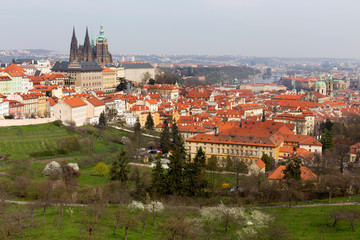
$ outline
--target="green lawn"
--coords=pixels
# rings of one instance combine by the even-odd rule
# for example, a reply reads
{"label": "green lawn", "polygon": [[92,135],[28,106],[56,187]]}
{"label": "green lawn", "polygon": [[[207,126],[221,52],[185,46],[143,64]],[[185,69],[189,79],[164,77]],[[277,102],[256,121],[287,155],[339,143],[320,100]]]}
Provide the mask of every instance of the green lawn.
{"label": "green lawn", "polygon": [[350,223],[346,221],[339,221],[334,228],[332,228],[333,220],[328,217],[329,212],[336,209],[355,209],[360,210],[360,206],[321,206],[317,207],[289,208],[266,209],[267,212],[275,216],[280,223],[287,227],[294,239],[301,240],[317,240],[322,239],[329,240],[333,240],[337,239],[342,240],[350,240],[360,239],[360,224],[358,220],[355,224],[355,232],[352,232]]}

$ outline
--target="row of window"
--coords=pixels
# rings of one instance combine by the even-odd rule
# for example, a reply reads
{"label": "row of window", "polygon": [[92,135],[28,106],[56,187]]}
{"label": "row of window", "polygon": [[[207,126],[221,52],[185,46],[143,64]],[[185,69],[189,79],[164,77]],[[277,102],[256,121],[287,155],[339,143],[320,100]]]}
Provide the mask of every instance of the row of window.
{"label": "row of window", "polygon": [[[270,147],[252,146],[244,145],[246,146],[242,146],[242,148],[255,149],[269,150],[271,149]],[[218,144],[216,145],[221,146],[226,147],[224,146],[231,147],[238,147],[238,145],[228,144]],[[211,143],[209,144],[212,146],[215,144]],[[208,143],[204,143],[204,146],[208,145],[206,144]],[[196,146],[197,145],[200,143],[196,142]]]}
{"label": "row of window", "polygon": [[[261,153],[257,151],[247,150],[241,150],[235,149],[237,150],[231,149],[227,149],[221,148],[223,149],[217,148],[217,153],[228,154],[234,155],[234,154],[242,156],[261,156],[266,153],[263,150]],[[214,148],[210,148],[210,152],[213,153],[214,153]],[[198,146],[197,148],[196,146],[196,153],[199,149]],[[269,153],[270,157],[272,157],[272,152]],[[189,151],[191,151],[191,147],[189,147]],[[260,154],[262,155],[259,155]]]}

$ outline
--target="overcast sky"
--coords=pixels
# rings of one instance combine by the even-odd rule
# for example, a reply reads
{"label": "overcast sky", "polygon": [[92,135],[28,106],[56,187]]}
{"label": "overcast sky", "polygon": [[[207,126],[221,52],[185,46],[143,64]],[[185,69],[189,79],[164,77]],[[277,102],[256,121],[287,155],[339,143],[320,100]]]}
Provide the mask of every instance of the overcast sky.
{"label": "overcast sky", "polygon": [[94,33],[95,38],[98,34],[100,25],[102,22],[109,45],[109,50],[113,53],[180,54],[207,54],[221,55],[226,54],[250,56],[305,57],[360,57],[360,0],[197,0],[96,0],[18,0],[16,1],[3,1],[1,5],[0,23],[1,21],[0,49],[21,49],[40,48],[68,52],[70,45],[72,27],[75,26],[78,41],[82,44],[84,40],[85,26],[89,26],[89,31]]}

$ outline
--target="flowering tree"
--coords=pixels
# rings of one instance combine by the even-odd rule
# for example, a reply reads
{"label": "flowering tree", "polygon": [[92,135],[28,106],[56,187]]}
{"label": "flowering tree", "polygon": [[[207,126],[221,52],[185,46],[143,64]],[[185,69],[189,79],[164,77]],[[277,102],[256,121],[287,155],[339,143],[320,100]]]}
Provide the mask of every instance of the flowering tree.
{"label": "flowering tree", "polygon": [[206,207],[201,209],[201,215],[206,224],[208,222],[218,221],[224,225],[225,235],[227,235],[230,224],[235,224],[240,227],[237,231],[237,233],[240,237],[240,239],[248,239],[252,237],[256,234],[262,229],[267,227],[269,223],[273,222],[273,218],[270,216],[257,210],[249,211],[245,211],[241,208],[235,207],[226,207],[223,203],[215,207]]}
{"label": "flowering tree", "polygon": [[68,166],[73,168],[74,170],[79,171],[79,168],[78,163],[68,163]]}
{"label": "flowering tree", "polygon": [[48,163],[45,167],[42,173],[45,176],[49,176],[53,181],[62,175],[62,170],[61,166],[58,162],[54,161]]}
{"label": "flowering tree", "polygon": [[153,225],[155,228],[155,223],[156,213],[159,212],[163,211],[164,210],[164,206],[161,202],[157,201],[151,201],[150,203],[146,205],[147,210],[152,213],[153,219]]}
{"label": "flowering tree", "polygon": [[153,218],[153,226],[155,226],[156,213],[164,210],[164,207],[162,203],[158,201],[152,201],[148,204],[144,204],[141,202],[135,201],[133,200],[131,204],[128,205],[128,208],[133,212],[139,211],[142,212],[142,217],[143,229],[142,234],[144,234],[149,214],[152,214]]}

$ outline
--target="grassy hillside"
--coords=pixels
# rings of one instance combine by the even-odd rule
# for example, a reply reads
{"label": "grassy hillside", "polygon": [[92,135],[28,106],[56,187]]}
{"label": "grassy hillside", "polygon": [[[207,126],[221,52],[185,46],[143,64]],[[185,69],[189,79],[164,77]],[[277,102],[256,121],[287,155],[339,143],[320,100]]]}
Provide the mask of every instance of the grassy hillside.
{"label": "grassy hillside", "polygon": [[58,127],[51,123],[47,124],[33,125],[24,126],[4,127],[0,127],[0,134],[1,138],[0,143],[0,155],[11,154],[12,159],[24,158],[28,158],[30,153],[39,151],[43,151],[49,148],[54,149],[57,145],[57,141],[62,138],[72,135],[63,127]]}

